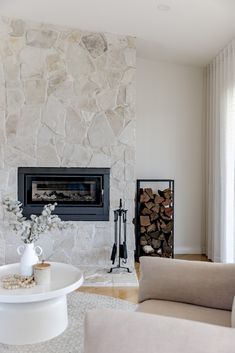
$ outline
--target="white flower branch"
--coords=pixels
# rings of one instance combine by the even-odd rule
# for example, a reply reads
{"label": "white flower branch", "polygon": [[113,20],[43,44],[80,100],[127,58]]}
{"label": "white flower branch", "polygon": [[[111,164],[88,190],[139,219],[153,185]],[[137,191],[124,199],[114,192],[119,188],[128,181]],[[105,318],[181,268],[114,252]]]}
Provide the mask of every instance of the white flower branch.
{"label": "white flower branch", "polygon": [[61,221],[61,219],[56,215],[52,215],[52,213],[55,209],[57,203],[45,205],[40,216],[31,215],[29,219],[23,216],[23,207],[21,202],[13,200],[7,197],[3,200],[3,205],[5,206],[6,210],[14,215],[14,221],[10,223],[10,224],[16,232],[19,232],[21,237],[22,241],[27,244],[31,243],[36,242],[41,234],[54,228],[64,229],[70,226],[65,222]]}

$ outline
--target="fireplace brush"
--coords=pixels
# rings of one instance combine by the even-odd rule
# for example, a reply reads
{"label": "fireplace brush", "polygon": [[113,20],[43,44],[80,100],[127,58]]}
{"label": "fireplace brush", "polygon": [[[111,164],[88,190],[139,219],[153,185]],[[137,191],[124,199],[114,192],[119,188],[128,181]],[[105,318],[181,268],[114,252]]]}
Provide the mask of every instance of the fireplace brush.
{"label": "fireplace brush", "polygon": [[[119,269],[119,268],[127,270],[127,272],[131,272],[129,268],[127,267],[121,266],[121,261],[125,264],[127,263],[127,259],[128,257],[126,239],[127,235],[126,232],[127,210],[123,209],[122,206],[122,201],[120,198],[120,204],[118,209],[114,210],[114,242],[112,250],[111,257],[112,264],[115,264],[116,258],[117,256],[118,260],[118,263],[116,267],[111,267],[109,271],[110,274],[114,269]],[[123,242],[122,239],[122,223],[123,225]],[[117,255],[118,252],[118,257]]]}

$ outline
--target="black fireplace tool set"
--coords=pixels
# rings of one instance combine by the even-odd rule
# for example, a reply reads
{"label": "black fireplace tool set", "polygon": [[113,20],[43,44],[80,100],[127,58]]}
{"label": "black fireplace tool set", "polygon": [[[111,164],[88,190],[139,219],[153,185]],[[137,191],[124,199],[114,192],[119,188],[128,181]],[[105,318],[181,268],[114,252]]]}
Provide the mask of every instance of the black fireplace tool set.
{"label": "black fireplace tool set", "polygon": [[[123,209],[122,204],[122,199],[120,199],[119,209],[114,210],[114,242],[113,246],[110,260],[112,261],[112,264],[115,264],[116,258],[118,259],[118,263],[117,266],[113,267],[110,268],[109,273],[116,269],[124,269],[128,271],[126,272],[131,272],[129,268],[125,266],[120,265],[122,264],[126,264],[128,256],[126,238],[127,237],[126,230],[127,214],[127,210]],[[123,229],[123,241],[122,238],[122,227]]]}

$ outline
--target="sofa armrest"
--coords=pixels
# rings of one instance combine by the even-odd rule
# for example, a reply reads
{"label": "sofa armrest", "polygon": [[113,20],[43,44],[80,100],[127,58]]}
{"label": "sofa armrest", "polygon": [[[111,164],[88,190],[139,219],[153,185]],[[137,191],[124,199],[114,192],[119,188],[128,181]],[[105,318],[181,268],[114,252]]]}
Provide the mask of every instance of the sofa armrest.
{"label": "sofa armrest", "polygon": [[214,263],[195,261],[189,261],[169,259],[159,258],[141,257],[140,261],[141,265],[141,271],[139,297],[139,302],[151,299],[155,299],[182,302],[208,307],[226,310],[231,310],[234,296],[235,296],[235,264],[228,264]]}
{"label": "sofa armrest", "polygon": [[84,353],[133,353],[190,353],[235,353],[235,348],[234,344],[235,338],[235,329],[186,320],[154,315],[132,312],[108,310],[90,311],[86,316],[85,325],[85,339],[84,343],[85,347]]}

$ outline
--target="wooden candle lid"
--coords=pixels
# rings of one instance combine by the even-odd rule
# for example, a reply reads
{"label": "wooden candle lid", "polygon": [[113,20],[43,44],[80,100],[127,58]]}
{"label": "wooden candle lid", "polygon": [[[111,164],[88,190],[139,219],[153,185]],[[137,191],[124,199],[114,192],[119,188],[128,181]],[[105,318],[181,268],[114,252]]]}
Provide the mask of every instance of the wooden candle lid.
{"label": "wooden candle lid", "polygon": [[33,269],[42,270],[49,268],[51,265],[50,264],[45,262],[41,262],[42,263],[35,264],[33,267],[35,268]]}

